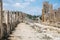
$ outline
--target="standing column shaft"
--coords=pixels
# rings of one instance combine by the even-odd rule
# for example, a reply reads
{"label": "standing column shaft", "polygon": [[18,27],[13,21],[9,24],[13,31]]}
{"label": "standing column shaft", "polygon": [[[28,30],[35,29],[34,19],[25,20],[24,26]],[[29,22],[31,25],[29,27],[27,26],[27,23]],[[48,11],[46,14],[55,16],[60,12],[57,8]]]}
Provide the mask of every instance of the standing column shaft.
{"label": "standing column shaft", "polygon": [[7,13],[7,32],[9,35],[10,30],[9,21],[9,10]]}
{"label": "standing column shaft", "polygon": [[10,14],[10,18],[9,16],[10,20],[9,18],[10,22],[10,31],[12,31],[12,12],[8,13]]}
{"label": "standing column shaft", "polygon": [[18,12],[16,12],[16,21],[18,21]]}
{"label": "standing column shaft", "polygon": [[2,9],[2,0],[0,0],[0,39],[2,37],[3,33],[2,21],[2,13],[3,15],[2,11],[3,7]]}
{"label": "standing column shaft", "polygon": [[42,20],[44,23],[44,10],[42,8]]}

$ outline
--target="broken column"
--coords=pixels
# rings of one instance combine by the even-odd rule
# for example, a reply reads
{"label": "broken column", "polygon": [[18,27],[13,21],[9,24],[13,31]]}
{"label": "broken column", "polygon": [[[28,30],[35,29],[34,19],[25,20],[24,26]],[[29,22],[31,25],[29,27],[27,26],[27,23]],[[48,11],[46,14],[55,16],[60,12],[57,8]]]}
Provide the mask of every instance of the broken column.
{"label": "broken column", "polygon": [[7,13],[7,30],[8,36],[10,33],[10,28],[9,17],[9,10]]}
{"label": "broken column", "polygon": [[18,21],[19,13],[20,12],[16,11],[16,21],[18,25]]}
{"label": "broken column", "polygon": [[42,22],[44,22],[44,10],[42,8]]}
{"label": "broken column", "polygon": [[23,12],[19,12],[19,22],[23,21],[21,20],[22,16],[21,13]]}

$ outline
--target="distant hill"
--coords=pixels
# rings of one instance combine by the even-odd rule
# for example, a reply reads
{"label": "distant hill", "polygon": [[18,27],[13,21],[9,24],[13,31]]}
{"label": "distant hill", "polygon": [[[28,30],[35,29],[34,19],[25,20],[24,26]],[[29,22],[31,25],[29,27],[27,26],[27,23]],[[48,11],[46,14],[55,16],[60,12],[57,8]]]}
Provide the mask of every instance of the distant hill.
{"label": "distant hill", "polygon": [[30,19],[34,20],[38,17],[41,17],[39,16],[38,16],[27,14],[27,17]]}

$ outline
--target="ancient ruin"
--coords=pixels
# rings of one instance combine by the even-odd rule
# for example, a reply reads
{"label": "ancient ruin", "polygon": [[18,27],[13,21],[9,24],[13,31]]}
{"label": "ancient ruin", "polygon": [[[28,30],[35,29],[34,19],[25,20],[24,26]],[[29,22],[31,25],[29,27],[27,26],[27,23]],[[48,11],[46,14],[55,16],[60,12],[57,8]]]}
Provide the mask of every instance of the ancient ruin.
{"label": "ancient ruin", "polygon": [[60,8],[56,9],[53,9],[53,5],[48,3],[49,2],[45,2],[43,3],[42,16],[42,20],[43,22],[56,23],[60,23],[60,15],[59,17],[60,13]]}

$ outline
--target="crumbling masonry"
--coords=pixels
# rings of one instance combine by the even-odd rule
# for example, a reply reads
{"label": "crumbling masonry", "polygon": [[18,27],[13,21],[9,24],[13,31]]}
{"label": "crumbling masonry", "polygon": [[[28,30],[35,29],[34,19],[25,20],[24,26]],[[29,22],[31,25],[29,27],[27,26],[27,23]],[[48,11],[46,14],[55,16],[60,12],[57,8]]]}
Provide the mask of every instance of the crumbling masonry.
{"label": "crumbling masonry", "polygon": [[60,23],[60,8],[56,9],[58,10],[54,9],[53,10],[53,5],[48,3],[49,2],[45,2],[43,3],[42,16],[42,20],[43,22],[56,23]]}

